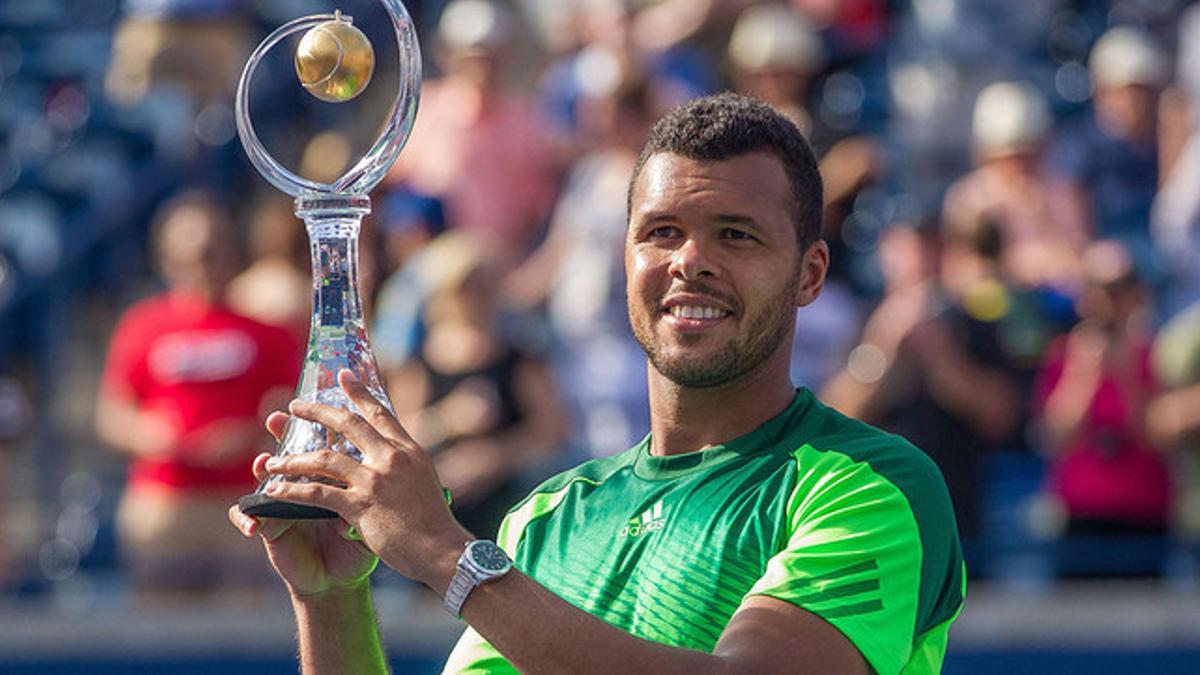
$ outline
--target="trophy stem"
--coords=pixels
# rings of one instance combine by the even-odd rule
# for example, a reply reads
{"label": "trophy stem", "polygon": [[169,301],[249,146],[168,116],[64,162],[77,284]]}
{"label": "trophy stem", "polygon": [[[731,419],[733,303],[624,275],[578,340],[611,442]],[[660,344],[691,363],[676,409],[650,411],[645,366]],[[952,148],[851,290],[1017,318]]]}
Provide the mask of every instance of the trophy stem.
{"label": "trophy stem", "polygon": [[[362,219],[370,210],[370,199],[362,195],[301,195],[296,201],[296,212],[305,222],[310,239],[313,275],[313,314],[303,372],[296,393],[297,399],[358,410],[337,384],[337,373],[348,368],[385,407],[392,409],[368,343],[359,285],[358,242]],[[296,418],[291,418],[275,455],[286,456],[328,448],[362,461],[361,452],[345,437],[319,424]],[[258,491],[239,500],[243,511],[254,516],[290,518],[329,518],[337,515],[322,509],[272,500],[263,493],[268,481]]]}
{"label": "trophy stem", "polygon": [[[306,366],[316,360],[332,367],[335,361],[344,361],[343,367],[354,369],[353,348],[366,345],[365,324],[359,287],[359,266],[358,241],[363,213],[307,210],[297,199],[297,214],[303,218],[309,235],[313,285],[313,308]],[[333,380],[317,382],[318,388],[333,387]],[[336,369],[323,374],[336,378]],[[361,344],[348,339],[353,337],[361,337]]]}

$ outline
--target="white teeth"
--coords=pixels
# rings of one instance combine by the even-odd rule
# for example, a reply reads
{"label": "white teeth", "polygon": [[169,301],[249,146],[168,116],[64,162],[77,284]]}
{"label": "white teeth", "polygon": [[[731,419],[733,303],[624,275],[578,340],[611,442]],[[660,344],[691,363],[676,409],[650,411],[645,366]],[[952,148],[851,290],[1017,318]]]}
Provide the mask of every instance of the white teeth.
{"label": "white teeth", "polygon": [[673,315],[680,318],[693,319],[714,319],[723,317],[729,313],[724,310],[706,306],[694,306],[674,305],[670,310]]}

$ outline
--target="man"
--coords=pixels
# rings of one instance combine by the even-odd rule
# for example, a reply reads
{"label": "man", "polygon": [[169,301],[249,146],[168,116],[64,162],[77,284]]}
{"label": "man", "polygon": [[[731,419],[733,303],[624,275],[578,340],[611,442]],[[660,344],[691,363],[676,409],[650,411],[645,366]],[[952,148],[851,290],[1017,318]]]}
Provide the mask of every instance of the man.
{"label": "man", "polygon": [[[839,415],[787,379],[795,310],[818,298],[828,263],[827,247],[819,239],[821,184],[811,150],[794,126],[760,102],[727,93],[687,104],[657,123],[633,173],[626,251],[628,302],[632,329],[650,358],[651,435],[636,447],[550,479],[510,512],[498,534],[504,554],[473,541],[472,536],[452,521],[428,457],[347,372],[339,381],[363,413],[293,402],[291,413],[345,432],[365,454],[364,464],[329,452],[254,462],[257,475],[321,476],[346,486],[283,482],[273,496],[335,509],[366,545],[345,541],[346,523],[259,523],[231,509],[231,518],[246,535],[261,531],[275,566],[289,587],[300,626],[301,660],[306,672],[357,672],[384,668],[366,580],[376,558],[447,596],[447,607],[471,624],[446,665],[449,672],[707,672],[922,673],[939,671],[949,625],[961,606],[964,580],[953,515],[944,484],[932,463],[905,441]],[[287,416],[277,412],[266,423],[279,434]],[[481,550],[496,562],[474,559]],[[516,561],[506,572],[505,553]]]}

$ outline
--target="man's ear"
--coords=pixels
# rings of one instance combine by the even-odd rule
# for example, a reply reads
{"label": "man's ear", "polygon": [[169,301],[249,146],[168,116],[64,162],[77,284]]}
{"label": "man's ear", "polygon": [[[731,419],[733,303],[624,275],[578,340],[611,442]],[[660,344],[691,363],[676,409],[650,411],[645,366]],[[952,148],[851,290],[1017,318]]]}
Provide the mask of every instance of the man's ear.
{"label": "man's ear", "polygon": [[825,278],[829,268],[830,259],[828,246],[825,241],[819,240],[807,247],[803,254],[800,262],[801,268],[796,287],[795,303],[797,307],[803,307],[810,304],[818,298],[823,288]]}

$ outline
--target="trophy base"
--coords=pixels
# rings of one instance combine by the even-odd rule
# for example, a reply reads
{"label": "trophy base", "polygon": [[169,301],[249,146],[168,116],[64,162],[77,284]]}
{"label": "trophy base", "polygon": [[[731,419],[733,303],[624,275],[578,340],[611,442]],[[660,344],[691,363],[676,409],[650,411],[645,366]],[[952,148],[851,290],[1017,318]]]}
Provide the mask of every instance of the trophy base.
{"label": "trophy base", "polygon": [[318,519],[331,519],[339,517],[337,513],[323,508],[280,501],[260,493],[253,493],[239,498],[238,505],[242,512],[251,516],[258,517],[299,520]]}

